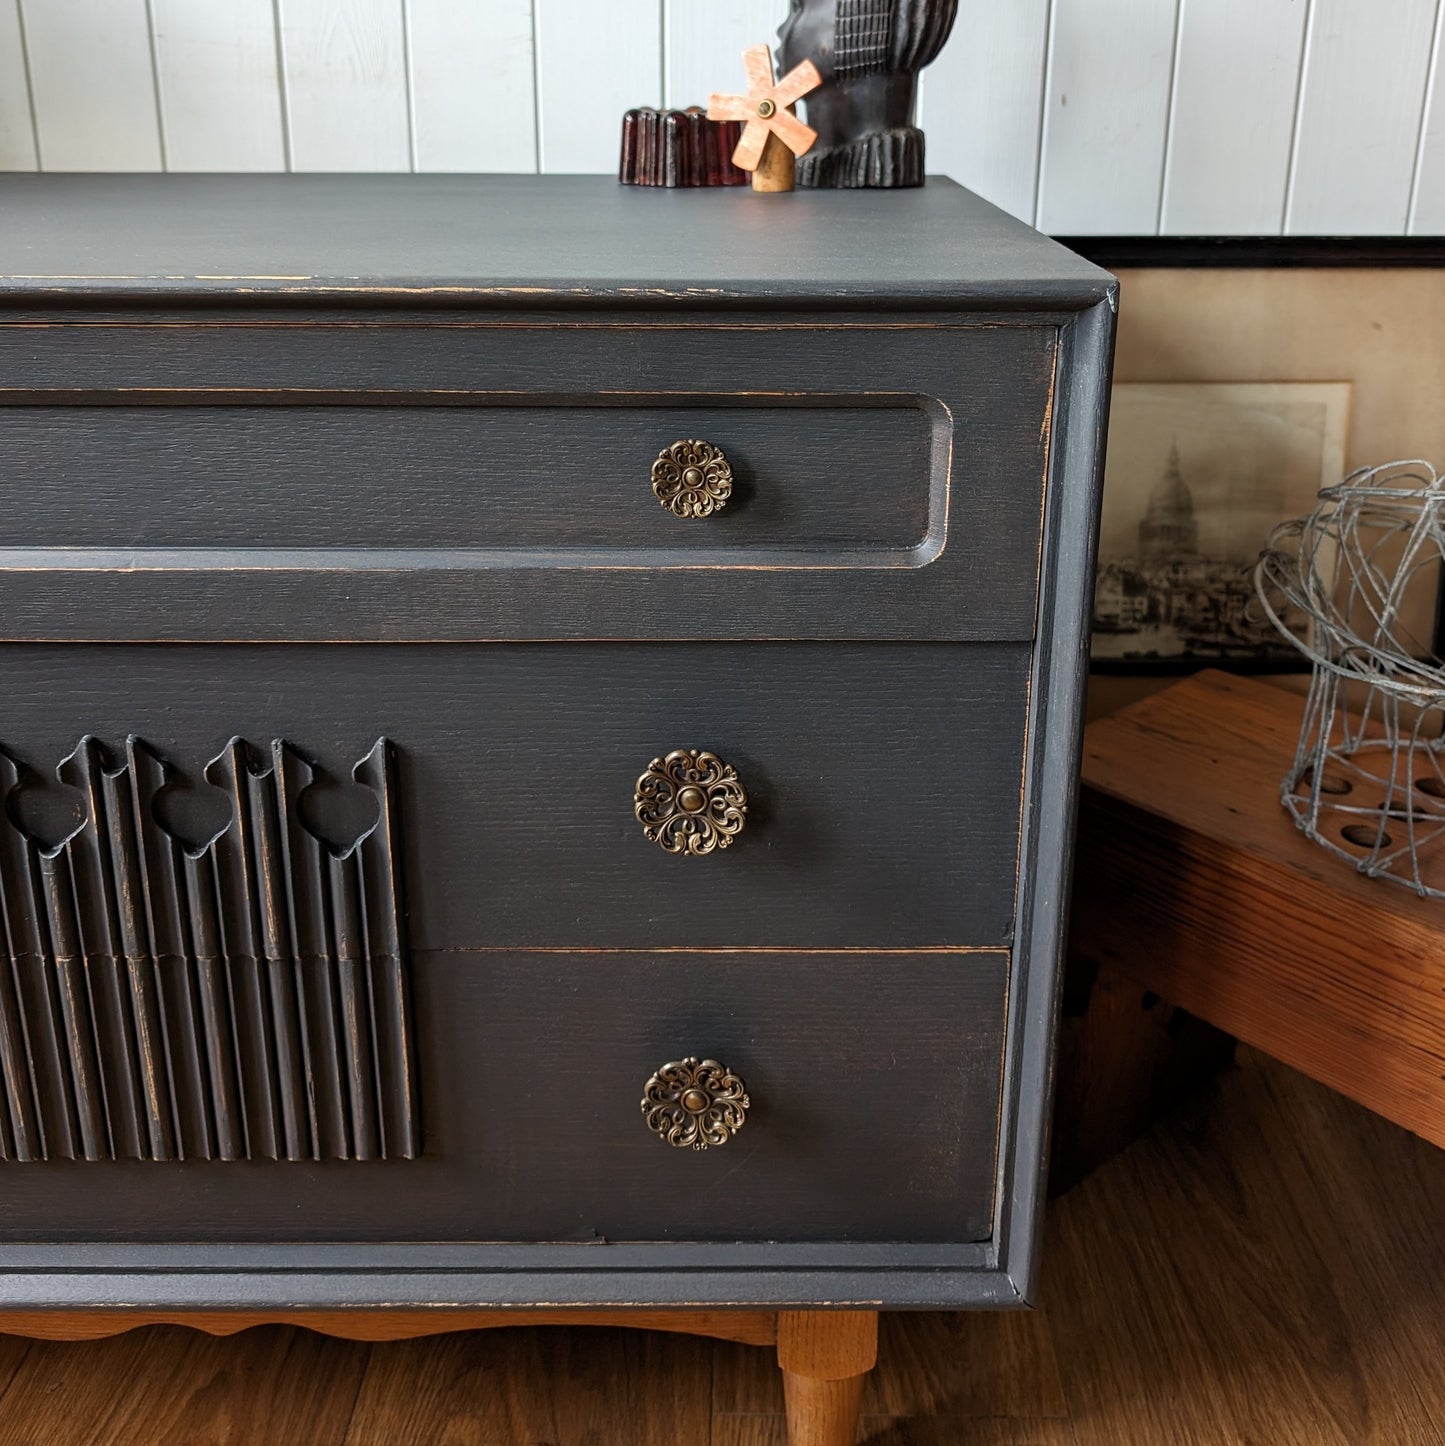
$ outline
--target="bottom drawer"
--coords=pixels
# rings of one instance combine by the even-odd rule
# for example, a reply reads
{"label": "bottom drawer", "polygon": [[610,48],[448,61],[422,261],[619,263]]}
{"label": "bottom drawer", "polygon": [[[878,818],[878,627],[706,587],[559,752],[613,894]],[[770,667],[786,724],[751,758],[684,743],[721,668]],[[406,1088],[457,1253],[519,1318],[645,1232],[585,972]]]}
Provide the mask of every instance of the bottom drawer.
{"label": "bottom drawer", "polygon": [[[0,1218],[8,1240],[263,1241],[644,1241],[821,1240],[962,1242],[991,1235],[1009,958],[1002,950],[827,954],[600,951],[589,953],[451,951],[418,954],[411,963],[424,1150],[417,1160],[297,1162],[228,1161],[0,1163]],[[750,1102],[744,1125],[727,1144],[702,1151],[671,1146],[650,1131],[639,1105],[647,1078],[663,1064],[692,1055],[720,1060],[745,1082]]]}

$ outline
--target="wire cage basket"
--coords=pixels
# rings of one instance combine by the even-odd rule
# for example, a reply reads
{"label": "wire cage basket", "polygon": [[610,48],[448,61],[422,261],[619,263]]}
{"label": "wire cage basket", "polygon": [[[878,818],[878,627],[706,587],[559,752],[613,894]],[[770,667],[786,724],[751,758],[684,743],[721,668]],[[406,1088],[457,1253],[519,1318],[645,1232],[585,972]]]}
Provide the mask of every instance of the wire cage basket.
{"label": "wire cage basket", "polygon": [[1312,677],[1294,761],[1281,783],[1281,801],[1305,835],[1366,874],[1409,886],[1422,895],[1445,899],[1445,666],[1434,650],[1435,600],[1445,548],[1445,479],[1427,462],[1412,459],[1359,470],[1321,492],[1314,512],[1275,527],[1255,569],[1256,591],[1271,622],[1312,662]]}

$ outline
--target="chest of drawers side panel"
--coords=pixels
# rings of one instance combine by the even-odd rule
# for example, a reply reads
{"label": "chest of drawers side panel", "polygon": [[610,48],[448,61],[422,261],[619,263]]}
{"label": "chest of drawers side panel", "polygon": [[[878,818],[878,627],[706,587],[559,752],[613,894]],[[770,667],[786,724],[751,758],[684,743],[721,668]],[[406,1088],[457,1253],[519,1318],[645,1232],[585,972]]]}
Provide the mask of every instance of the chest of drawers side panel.
{"label": "chest of drawers side panel", "polygon": [[1046,497],[1039,629],[1032,674],[1020,873],[1019,933],[1005,1064],[1005,1102],[995,1243],[1001,1268],[1022,1303],[1032,1303],[1038,1280],[1038,1251],[1052,1094],[1056,1021],[1061,980],[1088,661],[1088,637],[1113,357],[1117,296],[1079,315],[1063,334],[1059,387]]}

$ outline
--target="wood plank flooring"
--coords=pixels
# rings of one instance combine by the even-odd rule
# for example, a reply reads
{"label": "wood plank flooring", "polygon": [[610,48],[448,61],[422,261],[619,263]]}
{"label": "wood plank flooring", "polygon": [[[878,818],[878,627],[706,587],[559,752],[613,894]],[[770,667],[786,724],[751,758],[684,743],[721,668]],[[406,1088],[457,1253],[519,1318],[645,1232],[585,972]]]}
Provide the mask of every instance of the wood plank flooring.
{"label": "wood plank flooring", "polygon": [[[877,1446],[1445,1446],[1445,1154],[1263,1056],[1242,1050],[1239,1066],[1049,1209],[1043,1309],[1030,1315],[902,1314],[884,1317],[879,1367],[867,1388],[862,1438]],[[784,1446],[781,1393],[769,1350],[691,1338],[600,1327],[499,1330],[373,1345],[335,1341],[293,1328],[265,1327],[218,1339],[176,1327],[151,1327],[108,1340],[75,1344],[0,1339],[0,1446],[673,1446]]]}

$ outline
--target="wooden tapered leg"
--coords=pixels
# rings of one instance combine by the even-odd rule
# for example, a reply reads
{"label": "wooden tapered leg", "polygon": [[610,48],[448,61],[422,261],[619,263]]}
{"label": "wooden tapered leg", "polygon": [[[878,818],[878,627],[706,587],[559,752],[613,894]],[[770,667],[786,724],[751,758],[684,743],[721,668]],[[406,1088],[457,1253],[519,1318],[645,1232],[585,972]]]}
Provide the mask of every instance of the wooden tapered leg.
{"label": "wooden tapered leg", "polygon": [[863,1382],[877,1357],[877,1311],[802,1311],[778,1313],[777,1352],[783,1375],[790,1446],[852,1446],[857,1439]]}

